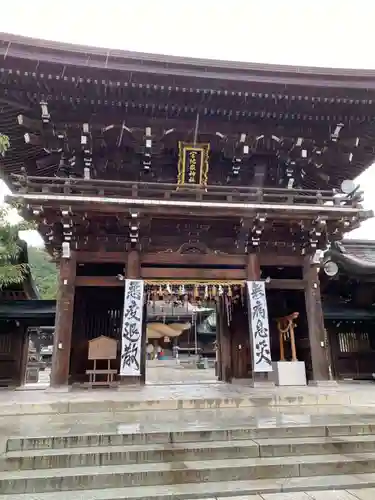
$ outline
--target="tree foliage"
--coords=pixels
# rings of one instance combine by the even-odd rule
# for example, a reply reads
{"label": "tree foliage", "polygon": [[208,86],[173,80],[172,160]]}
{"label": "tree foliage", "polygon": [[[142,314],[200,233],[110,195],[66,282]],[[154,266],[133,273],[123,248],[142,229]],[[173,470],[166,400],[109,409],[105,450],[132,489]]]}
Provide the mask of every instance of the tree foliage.
{"label": "tree foliage", "polygon": [[56,299],[58,283],[58,273],[56,264],[51,261],[51,258],[45,250],[40,248],[29,247],[28,252],[30,265],[32,276],[38,289],[42,299],[48,299],[52,300]]}
{"label": "tree foliage", "polygon": [[[9,207],[0,207],[0,288],[15,284],[22,283],[29,268],[27,263],[19,262],[19,256],[22,249],[20,245],[19,231],[32,229],[36,226],[33,223],[22,221],[16,224],[11,224],[9,219],[10,211]],[[0,156],[4,157],[10,146],[9,136],[0,133]]]}
{"label": "tree foliage", "polygon": [[10,145],[9,137],[6,135],[0,133],[0,155],[4,157],[7,150],[9,149]]}
{"label": "tree foliage", "polygon": [[[10,208],[0,208],[0,288],[15,284],[23,283],[26,273],[31,272],[42,298],[47,299],[55,299],[57,294],[57,285],[58,281],[57,268],[45,250],[30,247],[28,250],[29,264],[19,262],[19,257],[22,250],[19,237],[19,231],[35,229],[35,223],[26,221],[21,221],[16,224],[11,224],[9,220]],[[9,136],[0,133],[0,156],[4,157],[10,146]],[[17,210],[21,207],[14,206]]]}
{"label": "tree foliage", "polygon": [[21,249],[18,232],[23,229],[27,228],[27,224],[22,223],[13,225],[7,220],[8,213],[8,209],[0,209],[0,288],[13,284],[20,283],[24,280],[25,274],[28,270],[28,265],[24,263],[19,263],[18,259]]}

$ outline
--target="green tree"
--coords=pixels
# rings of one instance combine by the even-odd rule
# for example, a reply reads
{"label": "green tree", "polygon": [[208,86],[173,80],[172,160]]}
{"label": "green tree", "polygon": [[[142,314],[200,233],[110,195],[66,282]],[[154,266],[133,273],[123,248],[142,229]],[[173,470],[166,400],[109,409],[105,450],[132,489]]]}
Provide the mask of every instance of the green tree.
{"label": "green tree", "polygon": [[[25,275],[28,271],[28,265],[25,263],[19,263],[18,258],[21,251],[19,236],[19,231],[32,228],[31,224],[23,221],[17,224],[11,224],[8,218],[9,212],[9,208],[0,208],[0,288],[16,283],[21,283]],[[5,134],[0,134],[0,156],[4,156],[10,145],[9,139]]]}
{"label": "green tree", "polygon": [[9,149],[10,145],[9,137],[5,135],[0,133],[0,155],[4,157],[7,150]]}
{"label": "green tree", "polygon": [[24,263],[19,263],[18,259],[21,249],[19,239],[19,231],[29,228],[27,223],[22,222],[19,224],[12,225],[8,220],[8,209],[0,209],[0,288],[16,283],[21,283],[28,270],[28,265]]}
{"label": "green tree", "polygon": [[58,284],[58,273],[56,264],[51,261],[51,257],[49,255],[44,249],[40,248],[29,247],[28,252],[29,260],[32,276],[38,289],[42,299],[49,299],[53,300],[56,299]]}

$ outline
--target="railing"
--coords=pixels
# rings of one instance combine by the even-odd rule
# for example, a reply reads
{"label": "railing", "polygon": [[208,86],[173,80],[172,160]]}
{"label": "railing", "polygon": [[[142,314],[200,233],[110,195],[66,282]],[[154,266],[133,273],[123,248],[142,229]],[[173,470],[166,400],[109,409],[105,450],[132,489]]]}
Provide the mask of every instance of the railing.
{"label": "railing", "polygon": [[340,194],[333,190],[294,189],[267,187],[225,186],[208,185],[204,187],[153,182],[139,182],[93,179],[88,180],[71,178],[25,176],[13,174],[13,183],[19,193],[75,195],[110,197],[112,196],[136,199],[142,199],[219,202],[248,203],[265,203],[309,205],[328,205],[360,208],[360,201],[359,197],[350,198]]}

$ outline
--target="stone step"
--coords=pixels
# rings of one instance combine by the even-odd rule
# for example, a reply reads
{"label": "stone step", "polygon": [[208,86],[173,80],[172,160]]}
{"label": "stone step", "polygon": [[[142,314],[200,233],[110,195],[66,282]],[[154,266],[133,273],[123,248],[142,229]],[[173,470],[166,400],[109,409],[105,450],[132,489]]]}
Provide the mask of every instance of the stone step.
{"label": "stone step", "polygon": [[140,486],[155,486],[193,483],[237,481],[263,479],[310,477],[322,475],[374,473],[375,469],[375,453],[362,453],[358,454],[314,456],[308,455],[302,457],[281,457],[222,460],[194,461],[167,463],[137,464],[110,466],[18,471],[4,472],[0,473],[0,494],[38,493],[58,491],[131,487]]}
{"label": "stone step", "polygon": [[259,457],[259,447],[253,440],[242,440],[240,441],[218,441],[199,443],[182,443],[117,446],[77,448],[65,449],[37,450],[18,452],[8,452],[4,461],[4,470],[25,470],[57,468],[67,468],[129,464],[192,461],[203,460],[243,458],[254,458]]}
{"label": "stone step", "polygon": [[0,462],[2,469],[8,471],[99,466],[130,464],[190,461],[205,460],[225,460],[247,458],[315,455],[334,454],[347,454],[375,452],[375,435],[353,436],[271,439],[222,441],[212,441],[197,443],[184,443],[154,444],[119,446],[104,446],[63,449],[41,449],[11,452],[7,452],[4,459]]}
{"label": "stone step", "polygon": [[[19,400],[17,398],[0,401],[0,414],[9,416],[45,414],[43,415],[115,412],[143,412],[215,409],[228,409],[270,407],[292,408],[298,406],[375,405],[375,396],[369,391],[358,390],[344,391],[337,387],[328,389],[308,387],[308,393],[305,388],[274,388],[260,391],[245,387],[241,387],[241,391],[234,387],[229,390],[222,384],[208,384],[203,387],[200,383],[189,387],[181,384],[176,387],[167,386],[149,389],[154,394],[140,395],[138,388],[134,388],[133,393],[128,387],[126,392],[118,391],[109,391],[99,398],[92,394],[76,395],[73,399],[69,393],[43,393],[26,397]],[[175,397],[171,397],[171,392],[176,392]],[[156,393],[161,393],[159,398]]]}
{"label": "stone step", "polygon": [[10,437],[7,442],[7,451],[14,451],[44,449],[79,448],[96,446],[120,446],[144,444],[169,444],[173,443],[239,440],[298,437],[315,437],[361,435],[375,435],[375,424],[368,424],[340,425],[317,425],[305,426],[295,425],[275,426],[267,425],[260,427],[253,426],[237,428],[227,428],[193,430],[170,432],[122,433],[92,433],[76,435],[22,437]]}
{"label": "stone step", "polygon": [[[359,499],[360,492],[365,492],[365,488],[375,487],[375,474],[320,476],[305,478],[291,478],[220,482],[209,482],[186,484],[178,484],[167,486],[155,486],[99,489],[93,490],[56,491],[49,493],[36,493],[0,495],[0,500],[140,500],[173,500],[206,499],[213,500],[217,498],[224,500],[245,500],[263,500],[259,495],[264,495],[283,492],[292,492],[311,491],[322,492],[322,498],[326,497],[327,491],[338,491],[352,489]],[[368,498],[375,498],[375,496],[368,496]]]}

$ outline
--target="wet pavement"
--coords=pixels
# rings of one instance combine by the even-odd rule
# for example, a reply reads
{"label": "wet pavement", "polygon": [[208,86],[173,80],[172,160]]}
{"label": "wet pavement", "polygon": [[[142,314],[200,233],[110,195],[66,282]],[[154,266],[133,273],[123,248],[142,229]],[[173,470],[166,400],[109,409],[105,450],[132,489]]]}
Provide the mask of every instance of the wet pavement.
{"label": "wet pavement", "polygon": [[[297,428],[301,428],[340,426],[375,426],[375,384],[341,384],[318,387],[313,386],[293,388],[261,387],[254,388],[247,385],[225,384],[211,381],[209,371],[192,369],[192,378],[186,377],[189,368],[166,367],[154,366],[154,384],[141,387],[122,386],[119,390],[60,390],[46,389],[36,390],[0,391],[0,453],[5,451],[6,439],[10,437],[41,437],[68,435],[76,436],[110,434],[141,434],[167,432],[204,431],[254,428],[259,429]],[[247,500],[375,500],[375,491],[371,489],[347,490],[335,491],[268,494],[247,496]],[[194,382],[203,371],[207,376],[206,382],[198,384]],[[173,383],[168,385],[164,380],[173,372]],[[308,487],[304,482],[301,489]]]}
{"label": "wet pavement", "polygon": [[[198,369],[193,365],[193,361],[188,362],[184,359],[180,364],[174,360],[147,360],[146,384],[156,385],[185,384],[217,383],[217,379],[215,375],[215,369],[211,367],[204,369]],[[26,384],[25,389],[45,389],[49,387],[50,379],[50,368],[44,370],[39,372],[39,378],[38,383],[30,383]]]}
{"label": "wet pavement", "polygon": [[[75,390],[67,387],[60,389],[46,388],[41,385],[40,390],[6,390],[0,391],[0,406],[17,403],[31,403],[35,404],[82,401],[90,401],[97,402],[102,400],[123,401],[187,400],[204,399],[229,399],[255,397],[263,398],[270,397],[283,398],[296,399],[296,404],[300,404],[297,398],[309,399],[313,403],[323,404],[325,399],[331,398],[336,404],[347,405],[375,405],[375,383],[354,384],[356,383],[301,387],[253,387],[241,384],[228,384],[211,381],[191,382],[181,373],[179,382],[170,378],[169,383],[161,384],[147,384],[143,387],[122,385],[117,389],[100,389],[89,391],[79,389]],[[166,371],[165,378],[169,377],[171,371]]]}
{"label": "wet pavement", "polygon": [[132,433],[155,432],[165,429],[169,431],[181,431],[195,429],[228,429],[233,428],[330,425],[375,424],[375,384],[339,384],[321,387],[265,387],[254,388],[249,386],[214,382],[192,383],[186,375],[191,370],[195,376],[213,376],[211,371],[158,365],[148,370],[154,370],[154,380],[159,381],[165,377],[175,381],[169,384],[157,383],[144,386],[123,386],[117,390],[56,390],[49,388],[34,390],[0,391],[0,435],[3,440],[7,436],[33,436],[58,434],[105,433]]}
{"label": "wet pavement", "polygon": [[[266,406],[230,408],[211,408],[149,411],[95,411],[96,404],[93,400],[91,411],[79,413],[59,413],[12,415],[0,415],[0,436],[31,436],[94,433],[140,433],[164,431],[175,432],[193,430],[231,429],[252,427],[261,428],[300,426],[313,426],[375,424],[375,406],[332,405],[278,406],[270,407]],[[60,396],[73,396],[77,398],[82,396],[100,398],[103,394],[79,394],[69,393]]]}

